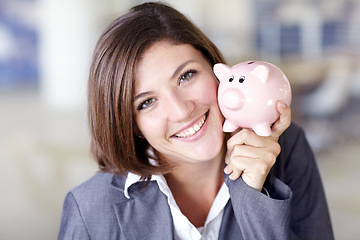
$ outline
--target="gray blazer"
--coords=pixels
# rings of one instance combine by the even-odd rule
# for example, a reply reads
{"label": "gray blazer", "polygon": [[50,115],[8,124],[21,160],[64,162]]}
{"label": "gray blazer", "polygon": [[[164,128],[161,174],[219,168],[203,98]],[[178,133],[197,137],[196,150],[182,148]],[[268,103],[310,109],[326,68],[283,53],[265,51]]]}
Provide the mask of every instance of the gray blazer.
{"label": "gray blazer", "polygon": [[[333,239],[332,229],[323,188],[313,154],[300,128],[292,124],[279,140],[282,150],[264,185],[268,192],[269,196],[259,192],[246,185],[241,178],[233,182],[225,175],[225,181],[230,191],[230,199],[225,209],[218,239],[228,240],[235,239],[277,239],[304,239],[329,240]],[[129,190],[130,199],[126,198],[123,193],[125,177],[108,173],[99,173],[86,182],[69,192],[65,199],[59,235],[58,239],[97,239],[101,240],[114,239],[145,240],[165,240],[174,238],[174,228],[171,213],[167,201],[167,197],[160,191],[156,182],[151,182],[146,186],[142,183],[133,184]]]}

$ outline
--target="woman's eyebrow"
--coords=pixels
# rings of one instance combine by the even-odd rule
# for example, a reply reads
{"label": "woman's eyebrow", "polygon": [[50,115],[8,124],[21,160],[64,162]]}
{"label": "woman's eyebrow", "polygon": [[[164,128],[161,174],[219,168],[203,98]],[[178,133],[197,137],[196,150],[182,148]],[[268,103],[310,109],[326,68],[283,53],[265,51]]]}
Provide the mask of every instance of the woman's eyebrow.
{"label": "woman's eyebrow", "polygon": [[189,60],[185,62],[180,65],[175,71],[172,77],[173,78],[175,78],[182,70],[183,69],[190,63],[195,62],[195,60]]}
{"label": "woman's eyebrow", "polygon": [[134,101],[135,103],[136,100],[141,98],[152,93],[153,92],[148,91],[147,92],[143,92],[135,96]]}
{"label": "woman's eyebrow", "polygon": [[[175,71],[172,77],[173,78],[174,78],[190,63],[195,62],[197,61],[190,59],[192,60],[188,60],[181,64]],[[138,95],[135,96],[134,101],[134,102],[140,98],[141,98],[152,93],[151,91],[146,91],[148,92],[143,92],[138,94]]]}

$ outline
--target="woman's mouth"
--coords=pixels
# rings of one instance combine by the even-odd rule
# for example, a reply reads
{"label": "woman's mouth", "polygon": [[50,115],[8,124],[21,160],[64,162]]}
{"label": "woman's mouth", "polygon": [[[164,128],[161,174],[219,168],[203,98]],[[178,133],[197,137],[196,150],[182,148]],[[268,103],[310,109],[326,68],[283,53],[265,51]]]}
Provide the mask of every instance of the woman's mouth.
{"label": "woman's mouth", "polygon": [[196,134],[203,126],[206,120],[207,116],[207,114],[205,114],[199,121],[192,126],[174,135],[176,137],[181,138],[185,138],[190,137]]}

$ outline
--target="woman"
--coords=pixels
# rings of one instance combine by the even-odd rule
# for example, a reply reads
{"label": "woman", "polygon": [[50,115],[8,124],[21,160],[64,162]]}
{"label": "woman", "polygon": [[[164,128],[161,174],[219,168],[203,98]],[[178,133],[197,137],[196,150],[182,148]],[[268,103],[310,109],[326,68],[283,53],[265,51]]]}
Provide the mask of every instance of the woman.
{"label": "woman", "polygon": [[229,137],[222,132],[223,117],[218,108],[216,95],[218,82],[212,70],[214,63],[224,62],[218,50],[208,38],[180,13],[168,6],[158,3],[147,3],[135,7],[128,13],[114,21],[101,36],[94,53],[89,80],[89,119],[92,136],[92,149],[101,170],[97,175],[71,191],[65,199],[59,239],[242,239],[333,239],[332,230],[322,185],[312,152],[300,128],[291,122],[290,108],[282,103],[277,105],[281,117],[273,124],[271,137],[260,137],[250,130],[240,129]]}

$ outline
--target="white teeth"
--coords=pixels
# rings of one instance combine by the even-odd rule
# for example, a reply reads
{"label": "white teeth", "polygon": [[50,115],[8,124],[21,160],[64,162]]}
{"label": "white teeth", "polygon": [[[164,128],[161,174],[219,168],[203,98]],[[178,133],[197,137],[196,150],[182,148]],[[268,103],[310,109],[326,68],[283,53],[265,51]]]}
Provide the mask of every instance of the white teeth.
{"label": "white teeth", "polygon": [[189,131],[190,134],[192,135],[196,132],[194,128],[190,128]]}
{"label": "white teeth", "polygon": [[174,136],[181,138],[189,137],[193,135],[200,130],[204,123],[206,118],[206,115],[204,115],[204,117],[197,123],[192,127],[188,129],[187,130],[177,134]]}

